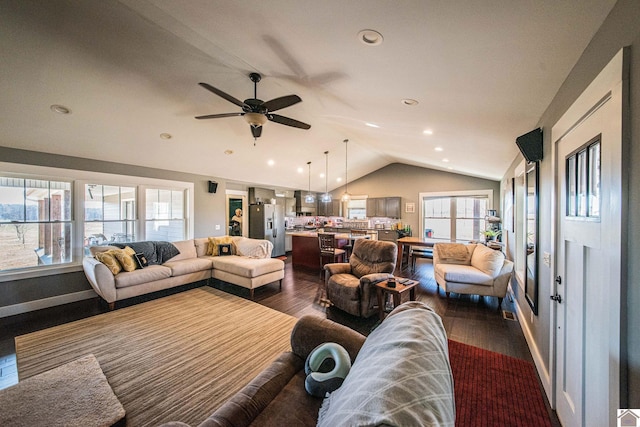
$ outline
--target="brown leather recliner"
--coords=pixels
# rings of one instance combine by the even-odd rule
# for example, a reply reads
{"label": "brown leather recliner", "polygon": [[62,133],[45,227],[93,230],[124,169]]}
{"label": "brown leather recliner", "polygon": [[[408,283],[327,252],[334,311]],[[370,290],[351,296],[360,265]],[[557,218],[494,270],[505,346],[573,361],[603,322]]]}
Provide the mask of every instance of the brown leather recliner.
{"label": "brown leather recliner", "polygon": [[368,317],[378,313],[375,284],[386,279],[391,276],[396,266],[397,246],[394,242],[360,239],[355,241],[352,254],[348,263],[331,263],[324,266],[325,272],[327,296],[334,306],[355,316]]}

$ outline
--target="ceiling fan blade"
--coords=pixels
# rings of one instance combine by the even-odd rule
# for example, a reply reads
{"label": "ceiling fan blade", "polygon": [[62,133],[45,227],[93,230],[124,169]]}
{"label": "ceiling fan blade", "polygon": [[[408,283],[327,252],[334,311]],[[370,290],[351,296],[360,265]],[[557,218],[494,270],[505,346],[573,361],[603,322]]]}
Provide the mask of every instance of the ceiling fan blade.
{"label": "ceiling fan blade", "polygon": [[249,108],[249,106],[243,102],[228,94],[206,83],[201,82],[199,85],[217,95],[238,106],[242,108]]}
{"label": "ceiling fan blade", "polygon": [[255,127],[250,125],[251,131],[254,138],[259,138],[261,135],[262,130],[262,126]]}
{"label": "ceiling fan blade", "polygon": [[262,106],[267,109],[268,112],[275,111],[288,107],[302,101],[300,97],[296,95],[289,95],[287,96],[279,97],[263,103]]}
{"label": "ceiling fan blade", "polygon": [[195,117],[197,119],[204,119],[221,118],[228,117],[241,116],[245,113],[239,112],[235,113],[229,113],[215,114],[199,116]]}
{"label": "ceiling fan blade", "polygon": [[283,116],[275,114],[267,114],[267,118],[271,121],[281,124],[302,129],[310,129],[311,125],[305,123],[300,121]]}

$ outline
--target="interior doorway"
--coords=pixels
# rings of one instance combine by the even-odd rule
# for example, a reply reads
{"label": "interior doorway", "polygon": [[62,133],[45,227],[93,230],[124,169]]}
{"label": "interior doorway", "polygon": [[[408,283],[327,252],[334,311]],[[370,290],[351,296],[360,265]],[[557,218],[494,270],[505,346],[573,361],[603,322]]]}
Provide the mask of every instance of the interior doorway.
{"label": "interior doorway", "polygon": [[622,243],[623,187],[622,163],[623,123],[626,92],[626,83],[623,77],[623,50],[605,68],[552,129],[553,153],[556,180],[555,221],[555,283],[552,287],[551,304],[552,345],[551,349],[553,400],[559,419],[565,427],[589,425],[614,425],[620,403],[621,370],[620,359],[621,347],[620,314],[623,309],[621,302]]}
{"label": "interior doorway", "polygon": [[226,197],[226,225],[227,229],[226,234],[232,236],[248,236],[248,225],[246,213],[248,208],[247,203],[248,193],[243,191],[231,190],[227,190]]}

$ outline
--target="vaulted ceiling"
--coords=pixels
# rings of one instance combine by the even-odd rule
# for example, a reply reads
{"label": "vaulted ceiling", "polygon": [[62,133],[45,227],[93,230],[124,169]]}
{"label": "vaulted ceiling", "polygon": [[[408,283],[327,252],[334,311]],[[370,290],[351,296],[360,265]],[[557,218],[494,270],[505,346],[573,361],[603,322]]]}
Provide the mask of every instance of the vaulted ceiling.
{"label": "vaulted ceiling", "polygon": [[[325,151],[329,151],[329,190],[343,185],[345,170],[345,139],[349,139],[348,176],[350,181],[396,161],[403,163],[499,180],[518,153],[514,138],[534,128],[541,115],[616,1],[612,0],[538,0],[534,1],[468,0],[325,0],[321,1],[263,0],[121,0],[4,0],[0,2],[0,145],[4,146],[188,172],[281,188],[308,188],[307,161],[311,161],[311,189],[324,191]],[[304,101],[276,112],[312,125],[307,131],[267,121],[259,138],[255,140],[242,116],[197,121],[194,116],[241,111],[239,107],[197,85],[207,83],[240,100],[254,97],[254,87],[248,76],[253,71],[263,75],[256,91],[263,101],[295,93]],[[365,45],[357,34],[366,28],[378,31],[384,39],[380,45]],[[51,105],[63,105],[72,111],[66,115],[52,112]],[[417,105],[405,105],[407,99],[417,100]]]}

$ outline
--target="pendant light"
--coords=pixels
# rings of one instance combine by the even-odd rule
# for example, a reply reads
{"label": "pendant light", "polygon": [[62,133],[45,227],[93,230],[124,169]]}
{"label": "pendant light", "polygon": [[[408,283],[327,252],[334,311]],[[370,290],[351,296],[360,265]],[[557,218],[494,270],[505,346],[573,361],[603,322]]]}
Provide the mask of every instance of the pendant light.
{"label": "pendant light", "polygon": [[327,203],[332,201],[332,196],[328,192],[328,155],[329,151],[325,151],[324,153],[326,157],[326,162],[325,183],[325,193],[322,195],[321,200],[322,202]]}
{"label": "pendant light", "polygon": [[343,141],[345,144],[345,191],[341,198],[342,202],[347,202],[350,200],[351,196],[348,191],[348,180],[347,176],[348,162],[348,149],[347,151],[348,145],[348,138]]}
{"label": "pendant light", "polygon": [[311,178],[311,161],[307,162],[308,166],[309,180],[308,188],[308,192],[305,196],[305,203],[311,204],[310,203],[315,203],[315,197],[311,192],[310,188]]}

